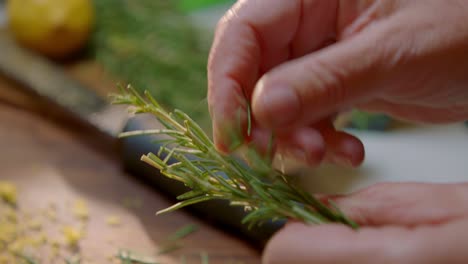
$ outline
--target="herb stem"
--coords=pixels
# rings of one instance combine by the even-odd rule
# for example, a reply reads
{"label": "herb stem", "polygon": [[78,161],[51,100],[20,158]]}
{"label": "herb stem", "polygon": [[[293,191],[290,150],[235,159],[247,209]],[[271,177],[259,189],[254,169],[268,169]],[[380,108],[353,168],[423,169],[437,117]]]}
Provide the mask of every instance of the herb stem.
{"label": "herb stem", "polygon": [[[156,100],[148,94],[144,99],[130,85],[123,94],[114,96],[114,102],[132,105],[136,113],[152,113],[166,128],[123,133],[121,137],[158,134],[169,138],[156,155],[151,153],[145,155],[140,159],[159,170],[167,177],[182,182],[192,190],[176,197],[181,201],[163,210],[158,211],[157,214],[167,213],[193,204],[214,199],[222,199],[230,201],[232,205],[240,205],[250,210],[243,222],[252,226],[269,220],[280,219],[295,219],[311,224],[321,224],[331,222],[341,223],[357,229],[356,224],[348,218],[333,204],[329,206],[305,191],[291,183],[285,174],[272,168],[271,160],[273,145],[273,135],[270,141],[267,160],[252,149],[248,149],[247,153],[252,166],[248,167],[232,156],[219,153],[210,139],[197,123],[182,111],[176,110],[172,113],[166,112]],[[167,155],[162,159],[161,154]]]}

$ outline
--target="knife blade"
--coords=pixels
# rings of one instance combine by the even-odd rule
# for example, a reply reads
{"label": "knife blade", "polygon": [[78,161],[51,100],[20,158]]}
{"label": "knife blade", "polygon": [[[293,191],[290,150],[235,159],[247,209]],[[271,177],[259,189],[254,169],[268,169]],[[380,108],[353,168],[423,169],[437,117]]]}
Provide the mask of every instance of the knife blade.
{"label": "knife blade", "polygon": [[[117,140],[118,134],[122,132],[152,128],[161,125],[148,122],[140,118],[130,118],[124,108],[117,106],[111,105],[104,99],[78,81],[70,77],[57,65],[34,53],[19,46],[8,34],[0,33],[0,49],[3,53],[0,57],[0,73],[21,85],[22,89],[47,103],[55,105],[81,122],[92,127],[118,142],[121,161],[124,169],[131,174],[151,185],[171,199],[187,191],[186,187],[180,183],[165,177],[140,161],[141,155],[151,152],[156,153],[159,147],[155,142],[155,136],[148,136],[134,137]],[[283,224],[282,222],[268,222],[261,226],[251,229],[241,223],[242,218],[247,214],[241,207],[231,207],[227,201],[218,200],[194,205],[186,208],[189,212],[223,230],[242,238],[255,247],[261,249],[274,232],[278,230]]]}

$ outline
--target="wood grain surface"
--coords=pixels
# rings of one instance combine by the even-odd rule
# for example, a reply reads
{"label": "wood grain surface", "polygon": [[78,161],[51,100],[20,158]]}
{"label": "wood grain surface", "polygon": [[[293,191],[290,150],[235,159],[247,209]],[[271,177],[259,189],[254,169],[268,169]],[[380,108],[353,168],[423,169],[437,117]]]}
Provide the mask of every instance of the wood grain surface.
{"label": "wood grain surface", "polygon": [[[154,216],[156,211],[171,204],[155,191],[123,173],[111,150],[97,151],[91,147],[93,140],[93,132],[85,129],[71,129],[65,118],[57,119],[48,118],[47,106],[42,105],[33,98],[21,93],[21,88],[1,76],[0,84],[0,180],[7,180],[17,184],[19,195],[18,211],[22,214],[35,216],[52,205],[57,208],[57,222],[42,220],[42,231],[51,239],[60,239],[62,227],[68,225],[84,227],[85,237],[80,241],[78,251],[83,257],[82,263],[119,263],[111,261],[110,256],[115,255],[119,249],[129,249],[147,255],[154,255],[173,232],[188,224],[195,224],[200,227],[198,231],[182,240],[183,248],[168,255],[158,257],[158,263],[180,263],[180,257],[184,255],[188,263],[201,263],[200,254],[206,252],[209,258],[209,263],[260,263],[259,253],[242,242],[208,226],[182,211],[160,216]],[[114,82],[107,79],[101,68],[91,61],[67,66],[70,74],[86,83],[104,95],[114,88]],[[85,200],[89,208],[89,221],[82,222],[74,217],[72,211],[73,203],[78,199]],[[121,221],[121,225],[113,227],[107,224],[106,219],[110,216],[117,216]],[[122,202],[126,199],[141,200],[141,206],[130,207]],[[37,252],[45,256],[49,248],[39,247]],[[62,261],[46,259],[41,263],[65,263]],[[87,137],[87,144],[82,139]]]}

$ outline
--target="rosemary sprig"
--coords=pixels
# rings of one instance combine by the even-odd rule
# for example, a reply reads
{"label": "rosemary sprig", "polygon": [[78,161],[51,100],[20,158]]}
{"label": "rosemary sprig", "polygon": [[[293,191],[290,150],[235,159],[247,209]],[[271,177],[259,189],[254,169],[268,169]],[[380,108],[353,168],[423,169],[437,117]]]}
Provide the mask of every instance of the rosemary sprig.
{"label": "rosemary sprig", "polygon": [[198,230],[198,226],[194,224],[191,224],[184,226],[176,231],[176,232],[169,237],[168,240],[174,242],[182,239],[197,231]]}
{"label": "rosemary sprig", "polygon": [[[271,220],[293,219],[312,224],[319,224],[331,222],[342,223],[357,229],[357,225],[334,206],[328,206],[308,193],[302,190],[289,181],[287,176],[272,167],[268,160],[261,158],[252,148],[248,148],[248,158],[254,162],[255,167],[249,167],[231,155],[223,155],[216,150],[214,144],[197,123],[182,111],[176,110],[170,113],[163,109],[159,103],[147,92],[143,97],[129,85],[121,94],[113,95],[113,103],[130,105],[134,113],[152,113],[167,129],[122,133],[121,138],[141,134],[163,134],[166,144],[161,147],[159,154],[167,154],[164,159],[152,153],[142,156],[143,161],[159,170],[164,175],[170,178],[182,182],[192,190],[178,197],[180,201],[172,206],[158,212],[160,214],[173,211],[189,205],[214,199],[221,199],[228,200],[233,205],[243,206],[250,211],[242,222],[251,226]],[[170,164],[171,159],[178,161]]]}
{"label": "rosemary sprig", "polygon": [[177,243],[173,243],[165,245],[157,252],[157,255],[163,255],[172,253],[177,250],[182,249],[182,245]]}
{"label": "rosemary sprig", "polygon": [[37,264],[36,259],[35,261],[32,257],[22,254],[16,254],[16,256],[20,259],[26,264]]}
{"label": "rosemary sprig", "polygon": [[209,264],[209,257],[207,253],[206,252],[202,252],[201,254],[200,252],[201,263],[204,264]]}
{"label": "rosemary sprig", "polygon": [[162,246],[160,250],[158,251],[158,255],[161,255],[170,253],[179,249],[183,247],[182,246],[179,241],[186,237],[195,232],[198,230],[198,226],[194,224],[190,224],[185,226],[184,226],[173,233]]}
{"label": "rosemary sprig", "polygon": [[146,258],[145,258],[138,256],[130,251],[126,250],[120,250],[117,255],[117,258],[120,259],[121,263],[122,264],[159,264],[159,262]]}
{"label": "rosemary sprig", "polygon": [[65,263],[68,264],[80,264],[81,262],[81,257],[77,256],[73,256],[69,258],[67,258],[65,259]]}

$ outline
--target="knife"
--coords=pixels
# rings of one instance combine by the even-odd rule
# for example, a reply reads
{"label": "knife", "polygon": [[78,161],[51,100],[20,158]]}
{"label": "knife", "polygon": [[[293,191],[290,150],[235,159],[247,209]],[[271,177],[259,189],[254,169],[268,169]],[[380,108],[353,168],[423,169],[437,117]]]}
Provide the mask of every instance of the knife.
{"label": "knife", "polygon": [[[152,152],[157,154],[159,147],[155,142],[155,136],[142,136],[123,139],[118,139],[118,135],[122,132],[152,128],[159,125],[154,120],[149,121],[141,118],[130,118],[126,110],[121,107],[112,105],[81,83],[67,75],[58,65],[32,52],[21,47],[6,32],[0,32],[0,49],[2,53],[0,57],[0,74],[19,84],[23,91],[44,103],[53,105],[80,123],[93,128],[100,133],[118,143],[119,158],[124,170],[154,187],[171,199],[187,191],[187,189],[183,184],[165,177],[147,165],[140,161],[141,155]],[[245,240],[258,249],[262,249],[272,234],[282,227],[283,222],[268,222],[260,226],[250,229],[240,222],[246,214],[242,207],[231,207],[228,201],[214,200],[190,206],[185,209],[199,218],[225,231],[235,235]]]}

